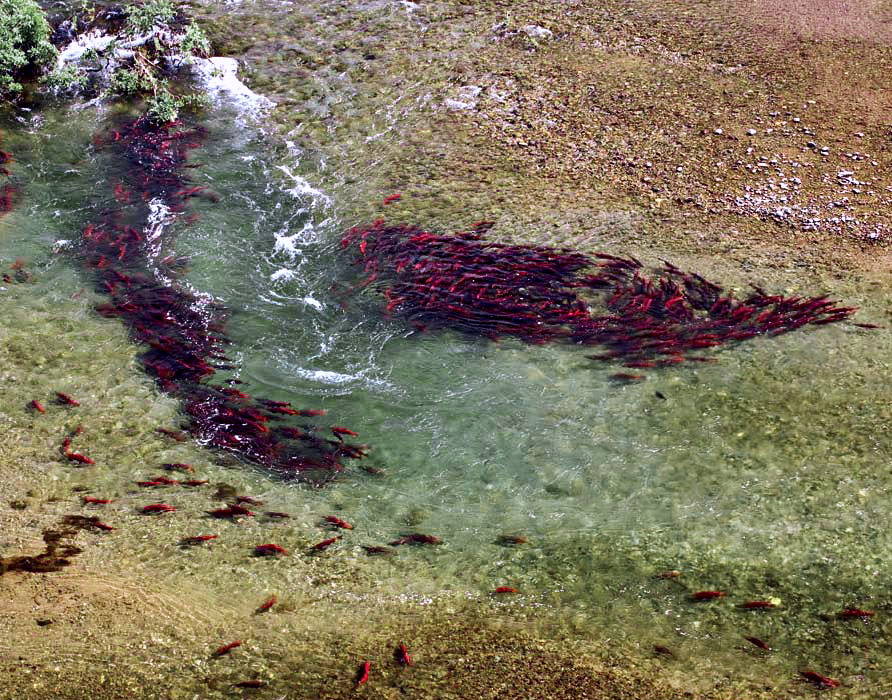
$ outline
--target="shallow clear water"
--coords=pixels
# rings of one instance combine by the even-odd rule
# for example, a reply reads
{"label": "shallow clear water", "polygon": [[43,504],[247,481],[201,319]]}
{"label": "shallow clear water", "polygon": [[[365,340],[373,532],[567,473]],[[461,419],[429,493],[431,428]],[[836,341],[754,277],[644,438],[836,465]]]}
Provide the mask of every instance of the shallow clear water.
{"label": "shallow clear water", "polygon": [[[746,665],[740,635],[758,635],[787,650],[769,663],[790,671],[817,662],[837,673],[882,678],[890,623],[877,619],[869,628],[832,620],[845,605],[888,612],[892,553],[888,525],[892,332],[837,324],[754,341],[717,352],[718,364],[652,371],[645,382],[619,386],[608,378],[617,368],[587,360],[583,347],[526,345],[509,338],[496,343],[451,332],[418,333],[381,314],[373,293],[342,299],[332,288],[356,281],[337,244],[349,222],[339,219],[338,192],[314,193],[288,175],[313,178],[315,165],[235,123],[235,115],[220,107],[208,115],[208,139],[191,159],[205,164],[192,177],[219,195],[219,201],[192,199],[197,222],[170,224],[167,251],[189,259],[181,282],[214,297],[233,312],[228,327],[237,376],[250,394],[328,410],[323,422],[348,426],[373,448],[368,462],[386,472],[375,476],[355,467],[321,491],[274,479],[245,464],[242,477],[207,460],[208,473],[223,473],[310,526],[321,513],[336,512],[357,526],[345,539],[345,563],[387,582],[374,587],[378,596],[484,595],[500,584],[521,589],[524,603],[559,627],[621,639],[628,646],[664,643],[691,649],[690,665]],[[89,109],[72,114],[47,110],[24,124],[7,125],[4,147],[15,154],[14,175],[24,194],[16,210],[0,221],[0,265],[22,256],[39,279],[34,291],[47,305],[75,294],[82,314],[101,299],[91,293],[71,248],[54,242],[75,239],[83,226],[109,205],[109,161],[89,144],[101,118]],[[385,543],[408,531],[430,532],[445,540],[440,548],[401,550],[399,567],[383,571],[355,545]],[[857,320],[880,322],[884,300],[847,288],[801,290],[812,295],[826,292],[863,308]],[[123,458],[116,473],[78,474],[79,483],[122,488],[131,481],[133,464]],[[229,590],[226,575],[233,551],[219,545],[220,569],[201,573],[209,585]],[[754,614],[734,608],[741,601],[780,597],[779,610]],[[725,600],[691,604],[689,593],[706,589],[727,591]],[[524,534],[530,542],[516,547],[499,546],[499,535]],[[135,551],[135,559],[177,557],[182,553]],[[281,535],[303,541],[308,534],[289,525]],[[773,280],[775,292],[798,283],[794,277]],[[682,572],[677,579],[654,578],[668,569]],[[722,263],[702,261],[713,277]],[[846,654],[856,639],[864,654]],[[181,496],[199,509],[199,496]]]}

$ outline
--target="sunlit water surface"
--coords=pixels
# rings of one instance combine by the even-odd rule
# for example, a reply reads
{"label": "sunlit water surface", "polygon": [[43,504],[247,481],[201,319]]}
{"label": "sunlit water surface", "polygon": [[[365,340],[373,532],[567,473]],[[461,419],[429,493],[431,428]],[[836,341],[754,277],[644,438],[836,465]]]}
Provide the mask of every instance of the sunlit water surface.
{"label": "sunlit water surface", "polygon": [[[372,448],[368,463],[385,471],[375,476],[352,464],[342,478],[320,490],[271,478],[247,464],[238,480],[280,510],[316,516],[335,511],[357,527],[345,536],[344,555],[385,582],[377,596],[485,596],[497,586],[517,587],[527,605],[569,630],[589,630],[647,650],[654,642],[691,650],[704,663],[747,664],[742,635],[756,635],[787,651],[767,662],[789,673],[813,662],[842,675],[866,674],[875,684],[887,675],[889,622],[839,623],[833,615],[847,605],[890,613],[889,381],[892,333],[838,324],[750,342],[714,353],[719,363],[651,371],[643,382],[621,386],[608,378],[618,368],[586,359],[589,350],[565,345],[532,346],[507,338],[497,343],[452,332],[419,333],[382,313],[374,293],[344,298],[335,292],[356,280],[337,243],[349,222],[339,218],[337,194],[313,189],[313,170],[301,155],[236,124],[236,115],[218,107],[207,117],[208,139],[191,157],[205,166],[194,171],[194,181],[215,191],[220,201],[192,200],[198,221],[166,224],[166,249],[190,260],[179,283],[211,295],[230,310],[231,358],[243,391],[329,412],[321,421],[350,427]],[[79,230],[111,206],[109,156],[90,144],[104,117],[87,108],[74,115],[47,110],[5,128],[23,197],[17,209],[0,222],[0,264],[24,257],[39,278],[34,293],[61,300],[91,285],[76,259]],[[445,541],[440,547],[400,549],[404,569],[366,557],[356,544],[383,545],[406,531],[432,533]],[[847,288],[801,290],[812,295],[827,292],[863,309],[856,320],[881,322],[881,300]],[[79,483],[129,483],[130,465],[121,464],[118,476],[79,474]],[[754,615],[734,606],[771,597],[782,599],[779,609]],[[703,589],[723,590],[726,598],[694,605],[688,596]],[[202,571],[210,586],[231,587],[222,569]],[[496,543],[501,534],[523,534],[529,542],[512,548]],[[80,302],[86,310],[102,298],[87,291]],[[774,292],[798,282],[786,277],[774,280]],[[676,569],[677,579],[654,576]],[[722,267],[706,260],[702,272]],[[183,556],[165,549],[157,558]],[[863,653],[846,653],[855,642]]]}

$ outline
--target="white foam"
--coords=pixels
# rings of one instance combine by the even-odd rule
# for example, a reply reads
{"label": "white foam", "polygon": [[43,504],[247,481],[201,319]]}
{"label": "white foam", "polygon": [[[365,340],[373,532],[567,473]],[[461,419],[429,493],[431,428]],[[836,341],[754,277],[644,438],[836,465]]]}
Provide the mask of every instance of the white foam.
{"label": "white foam", "polygon": [[[193,73],[201,83],[205,93],[213,100],[232,103],[240,112],[255,117],[264,110],[274,107],[275,103],[266,97],[251,90],[237,78],[238,63],[235,58],[223,57],[200,58],[179,55],[170,57],[170,63],[178,67],[187,62],[192,66]],[[156,39],[173,46],[183,39],[183,35],[175,35],[163,29],[154,29],[150,32],[126,39],[94,30],[84,33],[59,52],[56,68],[61,69],[67,64],[79,62],[88,51],[105,52],[111,47],[114,52],[109,56],[103,56],[106,60],[104,71],[107,77],[124,61],[132,59],[136,48]]]}
{"label": "white foam", "polygon": [[62,68],[67,63],[76,62],[88,51],[92,49],[97,51],[101,51],[105,50],[115,37],[104,33],[96,29],[82,35],[65,47],[59,54],[57,58],[57,68]]}
{"label": "white foam", "polygon": [[307,221],[301,230],[295,233],[289,234],[283,231],[276,232],[275,235],[274,253],[281,252],[287,254],[292,259],[298,255],[302,255],[300,246],[318,242],[319,238],[317,229],[312,222]]}
{"label": "white foam", "polygon": [[173,213],[164,201],[160,198],[153,198],[148,203],[149,211],[144,228],[145,235],[150,257],[155,258],[160,254],[162,236],[166,228],[175,218]]}
{"label": "white foam", "polygon": [[192,63],[194,71],[202,82],[205,90],[211,98],[235,103],[241,110],[253,115],[261,111],[275,106],[275,103],[264,96],[254,92],[237,78],[238,63],[236,59],[227,57],[212,57],[207,59],[199,58],[193,59]]}
{"label": "white foam", "polygon": [[291,172],[290,168],[284,165],[275,166],[284,173],[295,183],[293,188],[284,190],[294,197],[298,198],[305,195],[309,195],[312,199],[320,201],[327,205],[331,205],[331,199],[320,190],[314,187],[304,178]]}
{"label": "white foam", "polygon": [[292,270],[282,268],[271,274],[270,280],[274,282],[283,281],[287,282],[294,278],[297,274]]}
{"label": "white foam", "polygon": [[[174,35],[166,31],[159,30],[135,36],[123,42],[119,36],[107,34],[95,28],[81,35],[59,52],[56,64],[57,68],[62,68],[68,63],[77,63],[90,49],[100,53],[104,51],[117,40],[112,57],[114,63],[133,58],[135,48],[144,45],[149,41],[156,38],[167,43],[175,43],[181,36]],[[115,66],[110,64],[107,68],[112,70]]]}
{"label": "white foam", "polygon": [[391,387],[389,383],[383,380],[375,380],[364,377],[362,373],[356,374],[345,374],[337,372],[324,370],[317,370],[301,368],[292,368],[290,371],[297,376],[304,379],[330,385],[343,385],[351,383],[361,383],[366,385],[382,387]]}

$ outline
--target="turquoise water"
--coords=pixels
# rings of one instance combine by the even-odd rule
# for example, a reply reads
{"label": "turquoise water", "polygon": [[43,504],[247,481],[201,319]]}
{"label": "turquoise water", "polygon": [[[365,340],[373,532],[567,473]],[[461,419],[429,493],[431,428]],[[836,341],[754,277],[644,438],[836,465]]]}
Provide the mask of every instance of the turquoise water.
{"label": "turquoise water", "polygon": [[[742,635],[756,635],[782,651],[765,663],[777,673],[795,674],[803,665],[819,665],[831,675],[865,676],[876,689],[888,675],[890,544],[888,523],[891,334],[882,299],[849,285],[800,291],[863,307],[856,320],[885,325],[874,332],[843,323],[753,341],[714,353],[719,363],[653,371],[640,383],[619,386],[608,378],[618,368],[585,359],[590,350],[568,346],[530,346],[508,338],[496,343],[451,332],[419,333],[382,314],[373,292],[344,299],[333,291],[356,281],[337,246],[344,229],[358,222],[342,220],[338,191],[311,192],[319,164],[236,124],[236,116],[220,107],[207,117],[208,139],[191,160],[207,164],[192,175],[220,198],[190,200],[198,221],[167,224],[165,250],[187,259],[181,282],[228,307],[233,372],[248,393],[329,412],[320,422],[351,427],[372,450],[367,462],[382,473],[372,474],[356,465],[321,491],[270,477],[248,464],[238,474],[207,454],[207,473],[222,473],[301,519],[282,534],[308,546],[314,535],[306,530],[320,513],[336,512],[357,526],[343,545],[343,565],[387,582],[385,597],[484,596],[500,585],[522,590],[511,611],[571,633],[602,635],[647,654],[651,644],[669,644],[693,668],[746,666]],[[90,143],[103,118],[90,109],[72,113],[47,110],[3,127],[23,199],[0,223],[0,265],[22,257],[39,279],[33,289],[45,305],[64,299],[85,315],[100,299],[78,266],[76,248],[62,244],[114,202],[107,184],[115,166]],[[381,545],[410,531],[433,533],[445,542],[437,547],[404,549],[391,569],[364,555],[358,544]],[[126,458],[112,471],[78,475],[79,483],[121,490],[134,477]],[[877,611],[869,625],[834,619],[848,605]],[[773,597],[782,600],[777,611],[741,612],[736,604]],[[204,570],[205,580],[228,591],[222,564],[234,555],[220,545],[221,571]],[[722,589],[727,597],[710,603],[692,604],[692,591]],[[722,261],[703,261],[701,271],[722,282]],[[496,543],[502,534],[521,534],[529,541],[512,548]],[[769,292],[799,284],[793,276],[769,280]],[[175,557],[134,544],[137,559]],[[303,189],[280,166],[308,181]],[[682,574],[674,579],[654,576],[674,569]],[[200,509],[199,497],[180,497]],[[112,334],[116,322],[100,321]]]}

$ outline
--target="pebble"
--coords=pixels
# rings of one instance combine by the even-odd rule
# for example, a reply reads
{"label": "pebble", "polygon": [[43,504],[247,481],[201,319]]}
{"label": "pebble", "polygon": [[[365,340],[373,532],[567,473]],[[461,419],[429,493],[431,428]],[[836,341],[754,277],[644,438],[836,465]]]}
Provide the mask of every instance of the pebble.
{"label": "pebble", "polygon": [[550,38],[554,35],[552,31],[538,25],[527,25],[522,28],[522,31],[532,38]]}
{"label": "pebble", "polygon": [[752,136],[757,134],[757,130],[752,128],[751,128],[747,130],[747,135],[748,135]]}
{"label": "pebble", "polygon": [[447,98],[444,102],[444,104],[448,109],[455,110],[465,110],[472,109],[476,107],[476,103],[465,102],[451,98]]}

